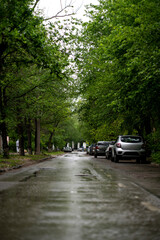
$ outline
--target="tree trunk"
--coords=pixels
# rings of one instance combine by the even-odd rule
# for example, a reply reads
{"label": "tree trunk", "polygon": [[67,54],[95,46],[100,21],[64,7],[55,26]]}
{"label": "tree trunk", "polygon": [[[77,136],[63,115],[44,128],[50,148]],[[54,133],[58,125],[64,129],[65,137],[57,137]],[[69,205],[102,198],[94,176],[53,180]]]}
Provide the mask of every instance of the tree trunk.
{"label": "tree trunk", "polygon": [[27,129],[28,143],[28,147],[27,145],[28,150],[28,154],[31,155],[32,155],[32,139],[31,135],[32,137],[31,132],[31,121],[32,120],[28,119],[27,125]]}
{"label": "tree trunk", "polygon": [[7,141],[7,128],[5,122],[2,122],[1,127],[2,141],[3,155],[4,158],[8,158],[9,156],[9,147]]}
{"label": "tree trunk", "polygon": [[50,132],[50,135],[48,143],[48,152],[52,152],[52,142],[53,132]]}
{"label": "tree trunk", "polygon": [[20,156],[24,156],[25,155],[24,150],[24,134],[23,123],[22,122],[18,124],[18,128],[19,140],[19,154]]}
{"label": "tree trunk", "polygon": [[35,119],[35,154],[38,155],[40,154],[40,119]]}
{"label": "tree trunk", "polygon": [[8,158],[9,156],[9,147],[7,141],[7,128],[5,120],[6,118],[5,110],[6,108],[6,102],[5,89],[4,89],[0,87],[0,114],[1,118],[0,131],[2,136],[2,140],[3,156],[4,158]]}

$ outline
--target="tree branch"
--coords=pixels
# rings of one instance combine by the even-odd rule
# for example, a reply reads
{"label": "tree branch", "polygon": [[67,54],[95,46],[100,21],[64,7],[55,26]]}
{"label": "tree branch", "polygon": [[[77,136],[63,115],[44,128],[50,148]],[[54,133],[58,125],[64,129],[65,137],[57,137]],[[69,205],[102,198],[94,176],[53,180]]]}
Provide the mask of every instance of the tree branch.
{"label": "tree branch", "polygon": [[29,89],[25,92],[20,95],[13,98],[12,97],[12,101],[14,99],[18,99],[24,97],[29,93],[31,92],[38,87],[42,87],[41,86],[45,84],[43,83],[47,83],[47,81],[51,78],[47,78],[46,80],[38,84],[37,84],[31,88]]}
{"label": "tree branch", "polygon": [[68,8],[69,8],[73,7],[69,4],[70,5],[67,5],[63,8],[55,15],[51,17],[44,19],[44,21],[50,20],[57,17],[63,17],[73,15],[76,13],[65,14],[63,15],[58,15]]}
{"label": "tree branch", "polygon": [[37,5],[40,0],[36,0],[36,1],[32,9],[34,12],[34,8],[35,9]]}
{"label": "tree branch", "polygon": [[58,16],[56,15],[46,19],[43,20],[46,21],[47,21],[57,17],[60,17],[58,18],[62,17],[71,16],[75,14],[76,13],[71,13],[69,14],[60,15]]}

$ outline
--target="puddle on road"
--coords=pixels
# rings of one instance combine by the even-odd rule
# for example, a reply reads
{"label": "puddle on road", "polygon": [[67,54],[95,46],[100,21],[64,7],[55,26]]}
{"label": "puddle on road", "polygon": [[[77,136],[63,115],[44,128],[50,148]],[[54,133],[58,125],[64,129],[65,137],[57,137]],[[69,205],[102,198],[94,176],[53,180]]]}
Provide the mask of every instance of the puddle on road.
{"label": "puddle on road", "polygon": [[141,202],[142,205],[145,206],[148,210],[160,213],[160,208],[157,207],[153,205],[149,202]]}
{"label": "puddle on road", "polygon": [[97,176],[92,174],[90,170],[88,169],[83,169],[81,173],[79,174],[77,174],[74,176],[81,177],[81,180],[84,181],[88,181],[97,180]]}
{"label": "puddle on road", "polygon": [[72,157],[73,154],[73,156],[76,155],[76,157],[81,158],[85,156],[78,153],[74,154],[76,153],[72,154],[74,153],[71,153],[69,154],[64,155],[65,158]]}
{"label": "puddle on road", "polygon": [[31,179],[32,178],[38,177],[37,176],[37,175],[39,171],[35,171],[34,173],[28,176],[27,176],[21,180],[19,181],[21,182],[25,182]]}
{"label": "puddle on road", "polygon": [[38,175],[45,171],[52,171],[52,172],[56,170],[55,168],[40,168],[40,169],[27,176],[20,180],[20,182],[25,182],[31,179],[38,177]]}
{"label": "puddle on road", "polygon": [[126,188],[126,186],[124,184],[120,183],[118,183],[118,186],[121,188]]}
{"label": "puddle on road", "polygon": [[97,177],[93,175],[82,174],[78,174],[74,176],[81,177],[81,181],[90,181],[97,180]]}

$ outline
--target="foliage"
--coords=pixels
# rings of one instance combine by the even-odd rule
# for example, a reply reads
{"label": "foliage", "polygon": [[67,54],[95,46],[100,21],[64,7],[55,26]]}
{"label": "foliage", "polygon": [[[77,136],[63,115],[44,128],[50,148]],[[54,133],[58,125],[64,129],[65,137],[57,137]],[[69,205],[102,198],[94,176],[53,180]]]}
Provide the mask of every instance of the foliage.
{"label": "foliage", "polygon": [[149,151],[151,151],[153,154],[160,151],[160,133],[159,129],[156,131],[155,131],[149,135],[148,134],[147,139]]}
{"label": "foliage", "polygon": [[[159,136],[158,132],[160,127],[160,85],[159,81],[160,75],[160,40],[159,36],[160,12],[160,4],[158,0],[114,0],[99,0],[99,5],[90,5],[87,9],[86,13],[90,18],[89,22],[82,23],[73,18],[70,22],[67,18],[64,22],[56,21],[45,25],[43,17],[34,12],[37,1],[29,0],[7,0],[1,1],[0,8],[1,21],[0,26],[0,129],[3,139],[3,150],[6,155],[8,150],[7,135],[11,137],[12,145],[19,137],[23,135],[24,144],[27,148],[27,137],[29,133],[32,138],[32,147],[35,139],[34,134],[35,129],[34,122],[37,117],[41,122],[41,143],[43,147],[51,150],[53,144],[57,147],[62,148],[66,142],[76,142],[86,140],[91,143],[100,140],[114,140],[118,134],[140,134],[146,139],[149,145],[148,149],[153,152],[159,151]],[[74,98],[78,96],[79,100],[75,107]],[[78,74],[77,80],[74,78]]]}
{"label": "foliage", "polygon": [[156,153],[152,153],[151,158],[152,156],[152,161],[158,164],[160,164],[160,152],[154,152]]}
{"label": "foliage", "polygon": [[61,150],[68,142],[72,147],[72,141],[74,142],[75,146],[75,148],[77,143],[82,141],[83,139],[83,135],[80,123],[79,122],[76,114],[72,113],[65,121],[61,122],[61,123],[58,128],[57,127],[56,133],[53,139],[54,144],[60,148]]}
{"label": "foliage", "polygon": [[131,0],[123,1],[123,0],[109,1],[99,0],[99,5],[88,7],[87,14],[90,18],[90,21],[83,24],[82,30],[79,36],[79,41],[75,58],[79,72],[78,80],[79,82],[79,89],[81,96],[81,102],[79,106],[80,119],[86,122],[87,127],[91,133],[89,137],[91,141],[101,138],[107,140],[110,135],[136,133],[141,135],[146,138],[151,133],[154,127],[157,132],[160,125],[160,116],[159,111],[160,103],[160,99],[159,95],[160,89],[159,79],[160,75],[159,49],[160,43],[159,34],[160,12],[159,1],[151,0],[143,0],[137,1]]}
{"label": "foliage", "polygon": [[[73,70],[69,66],[69,59],[70,51],[68,45],[70,36],[65,23],[64,27],[59,21],[45,25],[43,17],[33,12],[38,1],[28,0],[22,1],[6,0],[0,3],[1,20],[0,27],[0,114],[0,129],[3,139],[3,149],[4,155],[7,155],[8,147],[6,139],[8,134],[14,143],[22,134],[27,149],[27,142],[28,126],[29,122],[32,139],[32,146],[34,138],[34,119],[37,118],[41,119],[42,131],[50,138],[50,134],[55,134],[56,129],[59,124],[69,117],[70,99],[72,99],[74,92],[74,85],[72,79]],[[49,139],[46,138],[45,146],[49,141],[53,143],[53,138]],[[67,21],[67,27],[71,24]]]}

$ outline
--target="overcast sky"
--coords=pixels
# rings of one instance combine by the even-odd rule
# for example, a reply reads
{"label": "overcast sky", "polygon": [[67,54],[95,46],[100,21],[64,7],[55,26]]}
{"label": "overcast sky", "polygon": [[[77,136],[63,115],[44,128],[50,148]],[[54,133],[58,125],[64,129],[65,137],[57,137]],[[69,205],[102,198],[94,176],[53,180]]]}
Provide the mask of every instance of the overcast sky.
{"label": "overcast sky", "polygon": [[57,14],[61,9],[61,3],[63,8],[71,2],[74,7],[74,11],[77,11],[75,10],[79,9],[76,15],[77,18],[80,18],[84,20],[86,19],[83,16],[85,12],[85,5],[87,5],[91,3],[96,4],[98,3],[98,0],[40,0],[39,9],[43,9],[43,11],[45,15],[45,17],[50,17]]}

